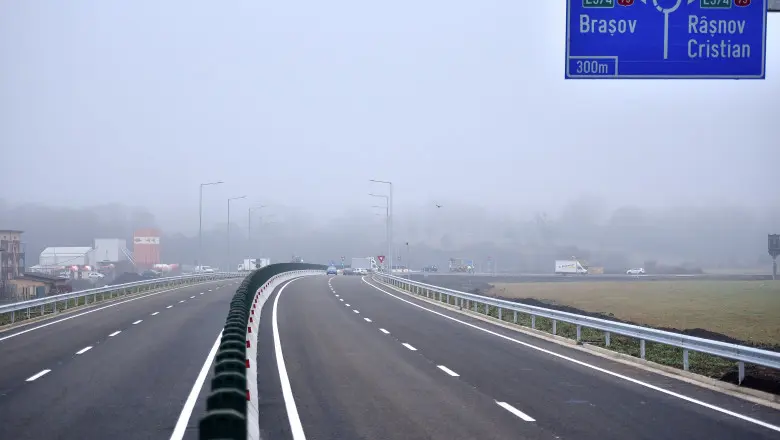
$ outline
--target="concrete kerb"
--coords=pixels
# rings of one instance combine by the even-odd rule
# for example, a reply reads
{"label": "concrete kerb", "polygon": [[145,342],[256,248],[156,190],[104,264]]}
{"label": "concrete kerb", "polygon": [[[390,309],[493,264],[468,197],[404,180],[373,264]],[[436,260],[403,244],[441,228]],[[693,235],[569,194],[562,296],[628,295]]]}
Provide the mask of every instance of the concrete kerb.
{"label": "concrete kerb", "polygon": [[246,338],[248,346],[246,351],[248,400],[247,407],[247,438],[251,440],[261,440],[259,425],[259,406],[257,381],[258,377],[257,366],[257,335],[261,313],[264,304],[277,287],[287,281],[304,276],[316,275],[315,271],[293,271],[276,275],[270,279],[255,292],[248,318],[248,325]]}
{"label": "concrete kerb", "polygon": [[780,410],[780,396],[765,392],[739,386],[672,367],[641,359],[622,353],[589,344],[580,345],[575,341],[571,339],[507,322],[503,322],[491,317],[487,317],[483,314],[464,309],[415,294],[371,278],[367,279],[372,282],[418,300],[465,315],[514,331],[542,339],[596,356],[604,358],[627,365],[714,391],[761,405]]}

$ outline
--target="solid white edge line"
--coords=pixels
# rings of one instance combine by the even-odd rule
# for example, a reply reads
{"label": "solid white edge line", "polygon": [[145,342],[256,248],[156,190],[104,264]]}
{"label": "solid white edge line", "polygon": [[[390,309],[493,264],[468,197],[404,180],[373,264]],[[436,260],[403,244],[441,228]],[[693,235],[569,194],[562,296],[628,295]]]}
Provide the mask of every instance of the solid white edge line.
{"label": "solid white edge line", "polygon": [[132,325],[136,325],[142,322],[144,320],[138,320],[134,322],[133,321]]}
{"label": "solid white edge line", "polygon": [[443,365],[437,365],[437,367],[449,375],[455,377],[459,377],[459,374],[450,369]]}
{"label": "solid white edge line", "polygon": [[76,352],[76,355],[80,355],[88,351],[93,348],[92,346],[88,346]]}
{"label": "solid white edge line", "polygon": [[43,376],[51,371],[50,369],[45,369],[41,371],[30,377],[26,379],[27,382],[31,382]]}
{"label": "solid white edge line", "polygon": [[497,404],[511,413],[516,416],[527,422],[532,422],[536,421],[536,420],[519,410],[513,406],[505,402],[496,401]]}
{"label": "solid white edge line", "polygon": [[186,400],[176,424],[173,432],[170,438],[172,440],[180,440],[184,437],[191,415],[200,393],[208,375],[213,361],[217,353],[221,341],[222,331],[220,331],[206,359]]}
{"label": "solid white edge line", "polygon": [[383,333],[386,334],[390,334],[390,332],[383,328],[378,329]]}
{"label": "solid white edge line", "polygon": [[92,309],[57,320],[47,322],[43,324],[11,334],[6,336],[0,337],[0,342],[26,333],[53,325],[62,322],[82,316],[98,311],[130,302],[161,294],[164,293],[189,287],[191,286],[181,286],[174,288],[139,296],[122,301],[115,302],[104,306]]}
{"label": "solid white edge line", "polygon": [[576,364],[641,386],[721,413],[737,418],[741,420],[761,426],[774,431],[780,432],[780,427],[757,419],[734,412],[703,401],[686,396],[637,379],[596,366],[543,348],[484,328],[427,308],[408,300],[388,292],[383,289],[368,282],[362,277],[363,282],[371,287],[399,300],[429,312],[478,330],[492,335],[524,346]]}
{"label": "solid white edge line", "polygon": [[403,346],[412,351],[417,351],[417,349],[411,345],[407,343],[402,343]]}
{"label": "solid white edge line", "polygon": [[281,287],[274,300],[272,318],[272,323],[275,355],[277,362],[283,396],[284,400],[293,440],[305,440],[305,436],[293,394],[283,355],[278,327],[278,305],[279,299],[285,288],[296,280],[291,280]]}
{"label": "solid white edge line", "polygon": [[116,331],[108,335],[109,337],[113,337],[121,333],[121,330],[117,331]]}

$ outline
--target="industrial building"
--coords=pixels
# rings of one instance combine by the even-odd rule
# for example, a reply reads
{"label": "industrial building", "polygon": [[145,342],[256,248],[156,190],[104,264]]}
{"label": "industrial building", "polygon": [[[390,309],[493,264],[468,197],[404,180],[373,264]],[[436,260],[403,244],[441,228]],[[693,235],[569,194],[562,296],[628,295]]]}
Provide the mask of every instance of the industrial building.
{"label": "industrial building", "polygon": [[19,230],[0,230],[0,297],[6,297],[8,293],[9,282],[24,273],[25,269],[25,246],[21,239],[23,231]]}
{"label": "industrial building", "polygon": [[48,247],[41,252],[39,259],[39,266],[46,267],[69,266],[81,266],[90,265],[94,259],[94,254],[91,247],[88,246],[84,247]]}
{"label": "industrial building", "polygon": [[95,238],[94,243],[93,252],[95,260],[93,263],[102,262],[110,262],[114,263],[128,260],[132,260],[131,254],[127,247],[127,240],[115,238]]}

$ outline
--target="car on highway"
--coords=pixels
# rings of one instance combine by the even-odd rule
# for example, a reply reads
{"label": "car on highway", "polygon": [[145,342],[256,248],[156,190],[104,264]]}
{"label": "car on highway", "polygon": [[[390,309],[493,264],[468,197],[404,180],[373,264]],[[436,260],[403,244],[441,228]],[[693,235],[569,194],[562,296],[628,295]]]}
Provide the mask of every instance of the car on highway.
{"label": "car on highway", "polygon": [[640,268],[636,269],[628,269],[626,272],[627,275],[644,275],[645,273],[644,269],[643,268]]}
{"label": "car on highway", "polygon": [[361,275],[366,275],[368,274],[368,270],[364,268],[356,268],[354,269],[353,270],[353,274],[363,276]]}
{"label": "car on highway", "polygon": [[327,275],[337,275],[338,273],[338,269],[334,266],[329,266],[326,271]]}

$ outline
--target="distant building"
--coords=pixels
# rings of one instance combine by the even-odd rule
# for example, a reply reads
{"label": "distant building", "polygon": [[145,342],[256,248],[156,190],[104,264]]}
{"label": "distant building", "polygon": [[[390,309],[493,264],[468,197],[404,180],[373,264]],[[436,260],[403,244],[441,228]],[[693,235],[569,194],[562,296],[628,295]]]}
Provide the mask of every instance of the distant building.
{"label": "distant building", "polygon": [[0,230],[0,297],[4,297],[8,295],[8,282],[13,279],[19,277],[25,270],[25,244],[21,242],[22,230]]}
{"label": "distant building", "polygon": [[47,267],[66,266],[81,266],[90,265],[95,257],[91,247],[48,247],[40,254],[39,261],[39,266]]}
{"label": "distant building", "polygon": [[8,282],[8,297],[15,301],[23,301],[67,292],[71,290],[68,284],[68,280],[52,276],[39,273],[24,273],[18,277]]}
{"label": "distant building", "polygon": [[101,262],[105,261],[114,263],[122,261],[129,260],[129,251],[127,248],[127,242],[125,239],[111,238],[96,238],[94,241],[94,255],[96,262]]}

